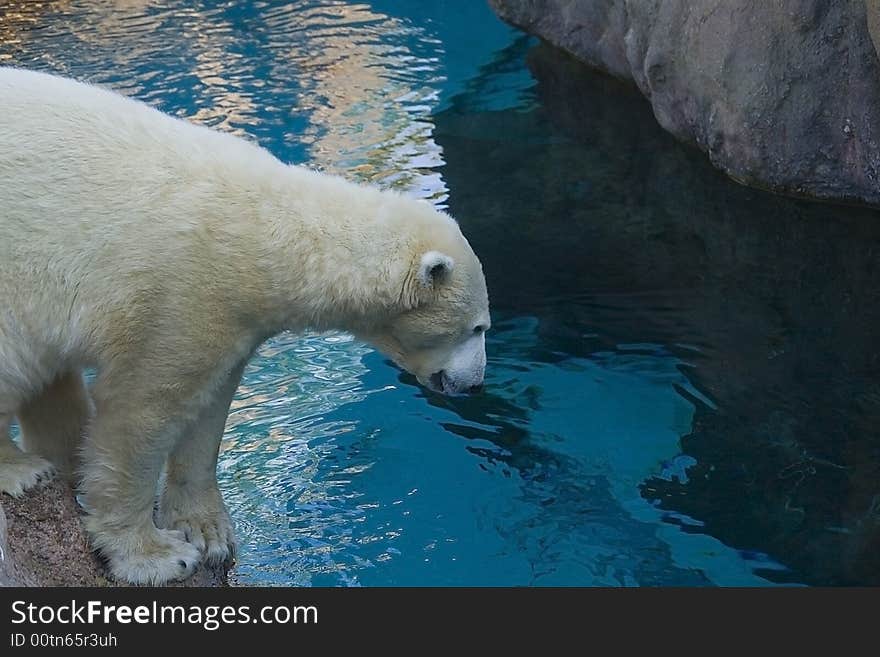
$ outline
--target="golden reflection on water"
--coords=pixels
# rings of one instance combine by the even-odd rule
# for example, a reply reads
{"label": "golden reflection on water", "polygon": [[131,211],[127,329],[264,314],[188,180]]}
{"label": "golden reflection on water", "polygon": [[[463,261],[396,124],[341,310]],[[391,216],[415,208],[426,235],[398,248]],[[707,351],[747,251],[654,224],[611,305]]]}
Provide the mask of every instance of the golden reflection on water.
{"label": "golden reflection on water", "polygon": [[[69,73],[77,63],[69,57],[75,52],[66,47],[76,42],[113,48],[112,66],[117,67],[137,57],[137,49],[131,50],[123,39],[134,30],[154,30],[160,25],[162,16],[145,14],[146,9],[158,3],[154,0],[94,0],[87,2],[72,2],[68,0],[36,1],[23,0],[0,0],[0,63],[16,64],[20,54],[37,55],[30,60],[42,62],[49,70],[60,73]],[[44,40],[49,47],[42,47]],[[139,22],[131,23],[132,18]]]}
{"label": "golden reflection on water", "polygon": [[[103,83],[200,123],[243,136],[261,139],[260,130],[272,128],[290,148],[309,146],[309,165],[398,189],[442,205],[448,193],[436,168],[443,164],[441,148],[434,142],[430,111],[439,91],[423,81],[442,81],[438,56],[414,54],[407,44],[414,39],[431,45],[430,39],[400,19],[376,12],[368,5],[333,2],[254,3],[244,18],[227,3],[211,6],[183,3],[177,9],[157,0],[48,1],[0,0],[0,63],[39,68]],[[193,101],[189,107],[171,106],[178,94]],[[306,125],[294,118],[306,116]]]}
{"label": "golden reflection on water", "polygon": [[[327,170],[346,171],[366,180],[441,202],[446,199],[446,189],[437,173],[427,170],[442,164],[441,149],[432,139],[433,125],[428,114],[437,97],[436,89],[412,86],[406,75],[397,75],[393,72],[437,67],[437,61],[426,61],[415,56],[402,46],[380,38],[390,32],[405,34],[408,29],[401,21],[375,12],[366,4],[333,7],[332,13],[314,10],[303,13],[302,18],[310,24],[310,35],[307,53],[291,52],[294,58],[308,57],[304,64],[310,72],[311,86],[301,98],[302,103],[312,105],[312,127],[316,135],[311,151],[313,161]],[[344,26],[358,26],[354,29],[344,29]]]}
{"label": "golden reflection on water", "polygon": [[15,64],[15,53],[20,52],[23,48],[24,41],[31,27],[37,24],[40,11],[46,3],[21,1],[15,2],[9,2],[0,0],[0,65]]}
{"label": "golden reflection on water", "polygon": [[[244,126],[258,124],[257,106],[251,95],[238,89],[238,82],[227,73],[231,65],[236,65],[241,58],[240,54],[230,52],[222,46],[222,40],[213,38],[212,33],[204,33],[198,29],[199,21],[194,21],[193,38],[195,42],[196,64],[193,73],[199,80],[212,101],[209,105],[201,107],[188,117],[195,122],[202,123],[244,137],[248,134]],[[224,22],[215,26],[216,34],[230,33],[229,24]]]}

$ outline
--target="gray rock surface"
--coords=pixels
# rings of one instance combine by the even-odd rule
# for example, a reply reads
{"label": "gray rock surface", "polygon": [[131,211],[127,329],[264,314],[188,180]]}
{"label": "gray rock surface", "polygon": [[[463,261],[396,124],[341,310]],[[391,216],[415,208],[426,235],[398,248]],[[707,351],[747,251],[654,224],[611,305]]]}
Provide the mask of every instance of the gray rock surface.
{"label": "gray rock surface", "polygon": [[784,193],[880,205],[880,63],[875,44],[880,43],[880,0],[583,0],[488,0],[501,18],[566,50],[587,63],[620,78],[633,81],[651,103],[655,117],[666,130],[706,152],[713,164],[740,182]]}
{"label": "gray rock surface", "polygon": [[[91,549],[80,522],[80,512],[69,486],[60,480],[55,480],[28,492],[19,498],[12,498],[6,495],[0,496],[0,548],[2,552],[0,563],[0,586],[118,586],[119,584],[107,578],[103,565]],[[202,567],[180,586],[222,586],[226,584],[226,567],[208,568]]]}

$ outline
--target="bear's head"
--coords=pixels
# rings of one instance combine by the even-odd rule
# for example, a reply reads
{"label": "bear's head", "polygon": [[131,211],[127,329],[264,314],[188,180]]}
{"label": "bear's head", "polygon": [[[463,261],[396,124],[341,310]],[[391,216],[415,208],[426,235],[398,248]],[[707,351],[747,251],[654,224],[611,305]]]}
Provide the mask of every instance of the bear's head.
{"label": "bear's head", "polygon": [[418,231],[419,238],[409,245],[398,272],[399,303],[366,339],[388,356],[400,367],[414,375],[421,384],[435,391],[447,394],[459,394],[473,392],[482,385],[486,363],[485,334],[490,327],[489,303],[486,284],[481,264],[454,220],[437,212],[428,222],[430,229]]}

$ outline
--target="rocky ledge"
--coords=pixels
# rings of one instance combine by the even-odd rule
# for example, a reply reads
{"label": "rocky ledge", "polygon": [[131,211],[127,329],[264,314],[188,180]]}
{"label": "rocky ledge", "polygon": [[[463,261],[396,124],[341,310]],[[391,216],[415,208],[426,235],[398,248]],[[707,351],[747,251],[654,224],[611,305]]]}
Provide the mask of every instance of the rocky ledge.
{"label": "rocky ledge", "polygon": [[617,77],[633,81],[651,103],[655,117],[666,130],[706,152],[713,164],[740,182],[778,192],[880,206],[880,0],[780,0],[772,3],[744,0],[488,0],[501,18],[566,50],[591,65]]}
{"label": "rocky ledge", "polygon": [[[92,551],[82,528],[79,510],[70,487],[60,480],[54,480],[17,498],[0,495],[0,586],[119,586],[108,578],[102,563]],[[222,586],[226,584],[226,567],[208,568],[202,567],[191,577],[178,585],[187,586]]]}

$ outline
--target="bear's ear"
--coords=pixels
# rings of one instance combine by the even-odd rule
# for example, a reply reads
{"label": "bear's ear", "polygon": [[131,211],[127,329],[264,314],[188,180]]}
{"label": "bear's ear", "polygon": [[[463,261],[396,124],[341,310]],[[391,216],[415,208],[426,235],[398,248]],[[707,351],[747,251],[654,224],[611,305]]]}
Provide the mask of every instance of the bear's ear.
{"label": "bear's ear", "polygon": [[423,287],[430,288],[435,288],[450,276],[454,267],[454,262],[452,258],[442,253],[435,251],[428,251],[421,258],[417,275],[419,281]]}

